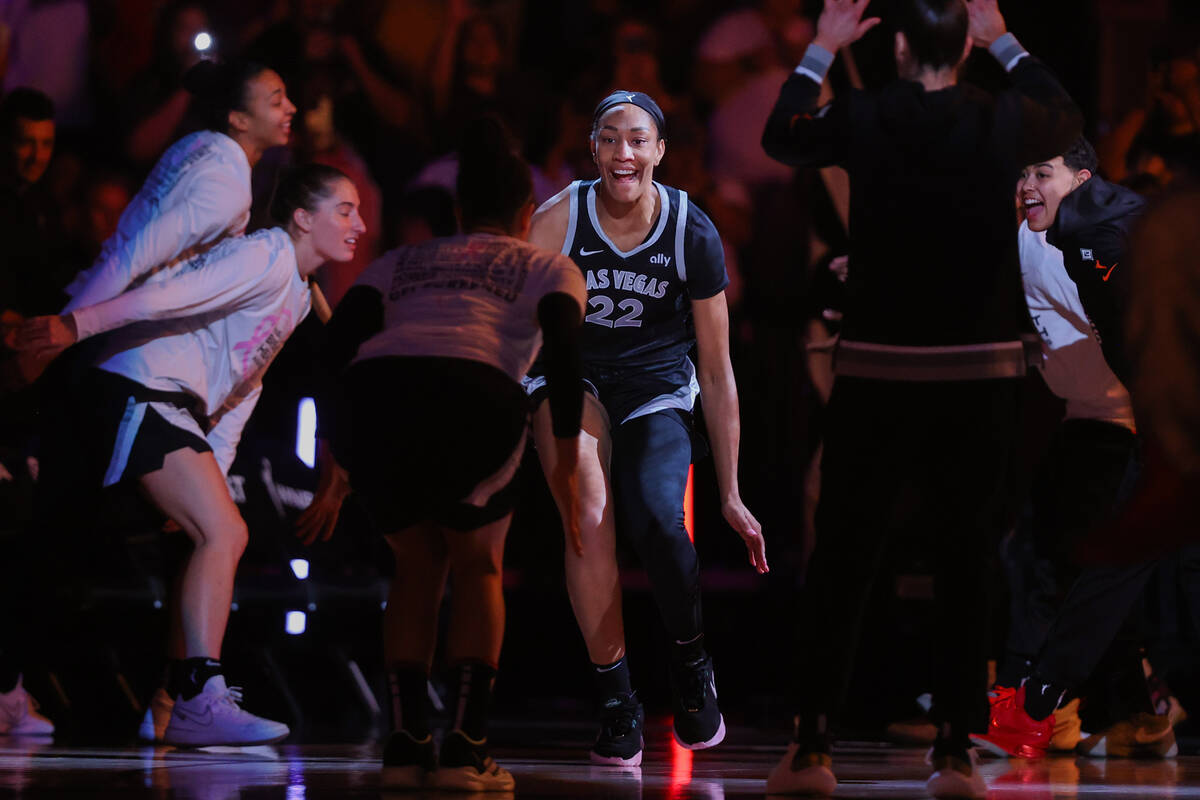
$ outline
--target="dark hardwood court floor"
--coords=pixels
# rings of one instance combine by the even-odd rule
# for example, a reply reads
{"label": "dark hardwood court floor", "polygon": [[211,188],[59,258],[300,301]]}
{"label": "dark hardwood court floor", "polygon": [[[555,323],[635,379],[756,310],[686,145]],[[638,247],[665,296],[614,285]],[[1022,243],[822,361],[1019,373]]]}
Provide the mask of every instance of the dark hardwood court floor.
{"label": "dark hardwood court floor", "polygon": [[[381,793],[378,743],[354,745],[282,744],[276,747],[181,750],[130,745],[82,746],[0,736],[0,798],[105,798],[205,800],[344,798],[492,798],[502,800],[510,794],[469,795],[431,792]],[[784,749],[773,733],[733,727],[725,744],[711,751],[692,754],[674,745],[664,722],[648,725],[649,744],[643,766],[627,769],[591,766],[586,759],[588,730],[578,725],[497,725],[495,756],[515,774],[519,797],[612,800],[722,800],[765,796],[765,776]],[[1186,755],[1167,761],[1098,760],[1053,758],[1038,762],[988,760],[981,766],[990,786],[988,798],[1028,798],[1032,800],[1134,798],[1200,798],[1200,756]],[[922,798],[928,771],[922,749],[853,742],[835,751],[835,766],[840,782],[836,798]]]}

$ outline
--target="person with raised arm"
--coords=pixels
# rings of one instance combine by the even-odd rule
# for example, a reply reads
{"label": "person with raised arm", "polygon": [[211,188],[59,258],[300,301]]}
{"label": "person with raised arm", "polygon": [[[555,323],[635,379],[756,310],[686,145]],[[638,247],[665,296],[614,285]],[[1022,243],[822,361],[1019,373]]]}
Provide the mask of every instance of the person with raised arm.
{"label": "person with raised arm", "polygon": [[[864,609],[901,506],[917,498],[934,540],[935,618],[938,630],[933,717],[938,729],[927,790],[936,797],[983,797],[987,789],[975,765],[969,736],[986,714],[985,630],[974,617],[985,605],[986,559],[1007,502],[1009,460],[1017,432],[1021,380],[1027,369],[1021,335],[1032,332],[1023,298],[1013,220],[1012,189],[1022,166],[1062,153],[1080,132],[1080,112],[1056,79],[1009,34],[995,0],[904,0],[895,4],[894,55],[899,78],[876,93],[852,91],[818,107],[819,90],[836,53],[861,38],[881,21],[864,17],[868,0],[825,0],[814,41],[785,84],[764,129],[765,152],[782,162],[803,167],[843,166],[850,176],[849,274],[832,394],[827,408],[816,545],[803,591],[797,632],[806,647],[797,674],[796,721],[788,751],[768,777],[768,793],[831,794],[837,786],[830,751],[850,681]],[[993,97],[957,81],[958,68],[976,45],[987,48],[1011,77],[1012,88]]]}

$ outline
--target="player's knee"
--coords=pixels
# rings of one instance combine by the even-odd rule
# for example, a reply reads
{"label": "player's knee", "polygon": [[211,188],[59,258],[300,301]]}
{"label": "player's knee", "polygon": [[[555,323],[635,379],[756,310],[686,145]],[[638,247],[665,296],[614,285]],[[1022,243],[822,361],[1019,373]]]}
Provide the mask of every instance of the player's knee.
{"label": "player's knee", "polygon": [[639,494],[635,497],[627,497],[624,502],[621,527],[626,530],[638,531],[649,540],[671,546],[679,539],[687,540],[681,501],[678,505],[660,498]]}
{"label": "player's knee", "polygon": [[598,529],[602,526],[605,515],[609,510],[604,498],[580,497],[579,508],[581,530],[592,531]]}
{"label": "player's knee", "polygon": [[239,559],[248,544],[249,533],[247,525],[239,514],[201,527],[202,545],[225,552]]}
{"label": "player's knee", "polygon": [[489,534],[487,527],[473,531],[451,532],[446,540],[450,566],[455,575],[484,577],[501,574],[502,569],[504,537]]}
{"label": "player's knee", "polygon": [[502,571],[502,555],[493,548],[481,544],[477,546],[458,548],[454,551],[452,558],[452,568],[455,574],[461,577],[479,578],[498,577]]}

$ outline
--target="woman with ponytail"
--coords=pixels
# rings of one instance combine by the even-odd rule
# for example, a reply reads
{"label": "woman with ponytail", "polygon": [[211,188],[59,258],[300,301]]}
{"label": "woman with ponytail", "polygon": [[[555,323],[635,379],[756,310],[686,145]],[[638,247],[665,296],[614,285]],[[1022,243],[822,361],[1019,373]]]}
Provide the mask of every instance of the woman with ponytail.
{"label": "woman with ponytail", "polygon": [[20,330],[18,347],[29,352],[54,351],[101,334],[92,369],[85,373],[70,397],[60,399],[46,429],[52,437],[44,451],[45,472],[71,472],[74,484],[56,482],[45,490],[71,492],[47,501],[68,504],[73,490],[133,484],[164,514],[181,526],[195,545],[181,576],[180,606],[184,652],[172,671],[170,716],[162,740],[176,746],[249,745],[278,741],[289,733],[286,725],[258,717],[240,709],[241,691],[226,686],[220,659],[237,565],[246,544],[247,528],[224,482],[244,425],[260,395],[262,375],[293,330],[311,310],[310,275],[326,261],[349,261],[363,231],[356,188],[344,174],[324,165],[298,167],[282,181],[271,212],[281,226],[226,240],[117,296],[54,316],[30,319]]}
{"label": "woman with ponytail", "polygon": [[[467,790],[513,790],[514,778],[487,755],[487,717],[504,631],[502,553],[516,495],[514,480],[524,448],[530,405],[519,383],[544,340],[555,451],[561,468],[551,475],[560,497],[574,497],[574,468],[582,400],[577,339],[585,293],[583,278],[570,260],[526,243],[533,206],[530,169],[516,154],[500,122],[486,117],[468,128],[459,153],[458,206],[464,233],[390,251],[367,268],[341,302],[328,325],[334,370],[346,367],[335,414],[322,412],[319,419],[333,418],[333,451],[395,555],[395,572],[385,612],[384,645],[393,701],[394,729],[383,754],[384,788],[436,787]],[[435,756],[427,709],[427,683],[436,645],[441,598],[448,574],[454,582],[446,654],[458,690],[452,727]],[[306,518],[309,539],[329,537],[344,490],[324,482]]]}
{"label": "woman with ponytail", "polygon": [[[669,637],[675,742],[691,751],[717,746],[726,734],[703,630],[698,556],[684,522],[684,496],[698,435],[693,420],[694,401],[702,395],[723,517],[744,542],[751,567],[761,574],[769,571],[761,527],[741,499],[738,478],[740,426],[737,390],[729,355],[726,269],[720,237],[709,217],[682,191],[653,180],[666,151],[663,111],[644,91],[615,91],[596,105],[589,144],[599,178],[570,184],[542,206],[533,219],[531,242],[570,257],[587,280],[589,309],[580,339],[588,390],[580,448],[582,547],[566,554],[565,573],[569,597],[591,660],[600,713],[600,731],[589,755],[593,763],[628,766],[642,763],[644,710],[634,690],[626,652],[615,541],[617,529],[634,546],[648,574]],[[554,450],[545,446],[550,429],[540,374],[526,382],[534,403],[533,435],[546,474],[557,469]],[[556,495],[565,519],[570,508]]]}
{"label": "woman with ponytail", "polygon": [[[94,264],[80,273],[65,290],[71,298],[63,313],[108,301],[159,273],[174,274],[186,260],[205,251],[227,237],[243,235],[250,218],[252,169],[267,148],[287,144],[295,109],[277,72],[249,61],[224,62],[200,61],[188,70],[183,79],[207,127],[178,140],[161,157],[137,194],[122,213],[116,232],[105,242]],[[54,396],[70,393],[81,372],[94,363],[100,340],[93,340],[61,359],[46,380],[44,393]],[[145,741],[161,741],[171,716],[172,692],[160,686],[149,703],[138,737]],[[177,673],[184,648],[174,607],[168,648],[169,672]],[[56,480],[53,468],[42,471],[42,484]],[[46,351],[41,358],[52,357],[53,351]]]}
{"label": "woman with ponytail", "polygon": [[201,104],[208,128],[183,137],[164,153],[122,215],[116,232],[104,245],[94,265],[79,274],[66,291],[71,296],[66,311],[101,302],[120,294],[150,273],[163,270],[214,245],[224,237],[242,235],[249,220],[251,197],[250,172],[267,148],[287,144],[295,108],[287,96],[283,82],[274,71],[253,62],[216,63],[202,60],[186,73],[185,85]]}

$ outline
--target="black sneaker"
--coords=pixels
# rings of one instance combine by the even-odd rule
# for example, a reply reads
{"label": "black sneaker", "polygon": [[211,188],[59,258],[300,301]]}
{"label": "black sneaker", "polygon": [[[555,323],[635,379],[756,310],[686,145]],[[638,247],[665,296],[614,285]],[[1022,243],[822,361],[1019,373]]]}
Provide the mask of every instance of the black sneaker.
{"label": "black sneaker", "polygon": [[514,778],[510,772],[497,764],[487,753],[487,739],[473,740],[461,730],[454,730],[447,734],[441,746],[438,768],[431,782],[438,788],[465,791],[513,791],[515,786]]}
{"label": "black sneaker", "polygon": [[422,739],[415,739],[408,731],[401,730],[391,733],[384,748],[381,784],[384,789],[412,789],[424,787],[426,782],[437,766],[432,737],[428,734]]}
{"label": "black sneaker", "polygon": [[643,747],[644,709],[637,699],[635,691],[611,696],[602,705],[600,716],[600,731],[590,754],[591,763],[616,766],[636,766],[641,764]]}
{"label": "black sneaker", "polygon": [[714,747],[724,739],[726,731],[724,720],[717,705],[717,697],[711,659],[706,653],[702,653],[689,661],[676,662],[672,666],[672,687],[674,691],[674,722],[673,731],[676,742],[686,749],[694,750]]}

